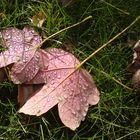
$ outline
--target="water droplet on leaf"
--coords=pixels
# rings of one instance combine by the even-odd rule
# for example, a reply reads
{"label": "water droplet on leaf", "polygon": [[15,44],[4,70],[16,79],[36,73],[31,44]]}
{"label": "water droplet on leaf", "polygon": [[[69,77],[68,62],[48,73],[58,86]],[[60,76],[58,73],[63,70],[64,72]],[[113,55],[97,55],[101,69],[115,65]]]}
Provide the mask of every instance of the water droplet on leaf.
{"label": "water droplet on leaf", "polygon": [[56,77],[59,79],[62,77],[59,75]]}
{"label": "water droplet on leaf", "polygon": [[76,112],[73,110],[71,110],[72,114],[76,115]]}
{"label": "water droplet on leaf", "polygon": [[65,93],[63,96],[66,100],[68,97]]}

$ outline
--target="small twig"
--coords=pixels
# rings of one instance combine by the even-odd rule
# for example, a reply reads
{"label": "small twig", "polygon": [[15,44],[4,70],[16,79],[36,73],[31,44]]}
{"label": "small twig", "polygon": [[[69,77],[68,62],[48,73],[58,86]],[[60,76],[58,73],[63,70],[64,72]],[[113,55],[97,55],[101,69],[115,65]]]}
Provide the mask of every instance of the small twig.
{"label": "small twig", "polygon": [[92,16],[89,16],[87,17],[81,21],[72,25],[60,30],[57,32],[44,39],[39,45],[38,47],[41,47],[43,43],[52,38],[65,31],[79,25],[83,23],[92,18]]}

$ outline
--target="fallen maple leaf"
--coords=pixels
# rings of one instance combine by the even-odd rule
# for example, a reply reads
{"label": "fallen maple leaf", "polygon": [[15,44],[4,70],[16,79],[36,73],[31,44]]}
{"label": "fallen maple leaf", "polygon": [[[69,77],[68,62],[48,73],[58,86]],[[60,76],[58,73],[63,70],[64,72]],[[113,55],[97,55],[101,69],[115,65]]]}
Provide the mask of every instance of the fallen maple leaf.
{"label": "fallen maple leaf", "polygon": [[44,73],[41,71],[47,69],[48,65],[48,58],[47,54],[44,50],[40,49],[38,49],[35,53],[33,57],[32,56],[30,60],[26,62],[20,61],[14,64],[11,70],[10,76],[12,81],[16,84],[20,84],[24,83],[29,84],[35,84],[46,83],[47,81],[45,73]]}
{"label": "fallen maple leaf", "polygon": [[33,56],[37,48],[37,47],[42,41],[41,37],[31,28],[26,27],[22,30],[16,29],[18,28],[11,28],[13,27],[9,28],[0,32],[1,43],[0,41],[0,43],[6,50],[0,53],[0,68],[7,66],[10,64],[12,64],[21,61],[26,62],[30,60]]}
{"label": "fallen maple leaf", "polygon": [[[47,57],[44,50],[38,49],[37,45],[38,46],[41,42],[42,40],[41,38],[32,28],[26,27],[22,30],[20,30],[16,28],[9,28],[0,32],[1,38],[2,38],[1,41],[2,46],[8,50],[6,50],[0,53],[0,68],[3,67],[7,66],[11,64],[14,64],[10,73],[11,80],[16,84],[27,83],[31,81],[42,68],[46,68],[47,66]],[[37,83],[46,83],[46,80],[44,76],[44,79],[39,79],[43,81],[32,81],[32,84]],[[45,60],[44,58],[45,56]]]}
{"label": "fallen maple leaf", "polygon": [[7,50],[0,53],[0,68],[13,64],[10,68],[10,77],[13,82],[18,85],[18,101],[22,106],[19,111],[26,114],[39,116],[45,113],[53,107],[58,104],[59,116],[63,123],[68,127],[73,130],[77,128],[85,117],[87,113],[89,105],[94,105],[98,103],[99,99],[99,92],[92,78],[89,73],[81,68],[77,69],[76,66],[80,63],[78,59],[72,54],[61,49],[51,48],[43,50],[38,47],[42,40],[40,36],[31,28],[27,27],[21,30],[14,28],[9,28],[0,32],[1,40],[0,44]]}
{"label": "fallen maple leaf", "polygon": [[89,105],[94,105],[98,103],[99,99],[99,92],[96,87],[91,77],[86,70],[80,69],[76,70],[76,65],[80,63],[79,62],[73,55],[60,49],[56,49],[52,48],[47,50],[48,54],[48,61],[49,63],[48,68],[45,72],[47,76],[47,84],[44,85],[40,91],[36,92],[33,96],[29,98],[25,104],[20,108],[19,112],[25,113],[26,114],[39,116],[46,112],[58,103],[58,107],[60,118],[65,125],[71,129],[74,130],[80,125],[81,120],[85,120],[84,119],[87,113]]}

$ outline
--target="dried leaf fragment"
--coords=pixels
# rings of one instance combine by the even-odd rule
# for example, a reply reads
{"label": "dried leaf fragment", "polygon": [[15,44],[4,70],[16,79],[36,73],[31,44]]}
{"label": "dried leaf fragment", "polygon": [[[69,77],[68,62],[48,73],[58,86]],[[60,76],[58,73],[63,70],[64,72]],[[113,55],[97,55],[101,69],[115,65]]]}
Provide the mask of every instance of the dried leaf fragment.
{"label": "dried leaf fragment", "polygon": [[45,14],[41,11],[35,15],[31,18],[31,22],[34,23],[32,24],[38,27],[42,27],[43,24],[46,19],[46,18]]}
{"label": "dried leaf fragment", "polygon": [[133,74],[133,76],[132,80],[133,84],[136,88],[140,89],[140,39],[135,45],[133,49],[133,53],[134,51],[133,56],[133,60],[131,64],[129,64],[128,68],[130,72],[134,73]]}

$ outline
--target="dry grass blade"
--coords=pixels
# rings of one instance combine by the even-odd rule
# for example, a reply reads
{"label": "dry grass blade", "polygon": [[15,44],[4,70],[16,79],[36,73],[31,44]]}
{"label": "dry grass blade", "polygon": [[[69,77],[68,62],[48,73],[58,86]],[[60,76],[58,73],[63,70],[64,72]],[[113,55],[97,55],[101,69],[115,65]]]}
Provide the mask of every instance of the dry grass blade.
{"label": "dry grass blade", "polygon": [[81,24],[87,21],[93,17],[91,16],[89,16],[87,17],[81,21],[74,24],[63,29],[62,29],[55,33],[44,39],[41,44],[38,44],[40,45],[36,47],[41,47],[42,44],[48,40],[54,37],[63,32],[68,30]]}
{"label": "dry grass blade", "polygon": [[135,24],[140,18],[140,16],[138,16],[134,21],[123,30],[111,39],[106,43],[104,44],[95,51],[84,60],[78,65],[77,66],[77,70],[79,68],[86,62],[90,59],[101,50],[107,46],[109,44],[119,37],[121,35]]}
{"label": "dry grass blade", "polygon": [[125,15],[129,15],[131,14],[127,12],[117,7],[116,7],[113,5],[103,0],[101,1],[104,2],[106,4],[119,11],[122,13],[127,14]]}

